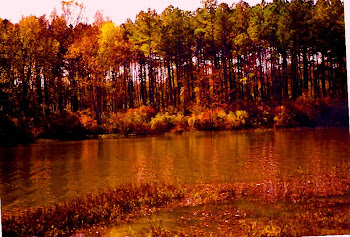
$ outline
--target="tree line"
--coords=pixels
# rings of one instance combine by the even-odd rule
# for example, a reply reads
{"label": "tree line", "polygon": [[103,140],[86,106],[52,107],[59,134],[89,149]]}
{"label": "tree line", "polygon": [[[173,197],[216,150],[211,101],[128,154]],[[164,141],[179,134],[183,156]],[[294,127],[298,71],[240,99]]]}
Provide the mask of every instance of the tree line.
{"label": "tree line", "polygon": [[158,109],[172,108],[184,111],[192,106],[206,107],[211,108],[242,101],[250,102],[257,101],[281,103],[285,101],[292,101],[302,96],[310,98],[347,98],[346,80],[344,7],[342,0],[275,0],[271,3],[262,2],[254,6],[249,6],[244,0],[230,6],[225,3],[218,4],[216,0],[202,0],[202,6],[195,11],[185,11],[169,5],[160,15],[154,10],[141,11],[134,21],[129,20],[118,26],[97,12],[94,23],[90,24],[83,20],[83,6],[74,2],[62,2],[62,14],[53,11],[49,17],[45,16],[37,17],[33,16],[23,17],[19,23],[14,24],[5,19],[0,19],[0,110],[4,115],[15,118],[28,117],[39,119],[44,118],[55,112],[71,111],[73,112],[91,110],[98,124],[102,123],[109,114],[145,105]]}

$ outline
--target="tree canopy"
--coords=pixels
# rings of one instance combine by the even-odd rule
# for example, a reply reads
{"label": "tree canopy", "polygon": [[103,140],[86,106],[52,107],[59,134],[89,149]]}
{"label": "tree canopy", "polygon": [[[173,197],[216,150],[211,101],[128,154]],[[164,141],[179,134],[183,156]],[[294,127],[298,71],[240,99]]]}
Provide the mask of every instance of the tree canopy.
{"label": "tree canopy", "polygon": [[103,17],[100,13],[96,15],[96,22],[90,25],[84,21],[84,6],[71,1],[62,3],[63,15],[58,15],[54,10],[49,17],[26,16],[18,23],[14,24],[5,19],[0,19],[0,109],[3,114],[12,117],[26,116],[41,119],[56,111],[79,111],[90,110],[94,112],[96,121],[100,124],[108,113],[148,105],[158,109],[173,107],[181,110],[193,106],[212,107],[216,105],[234,103],[238,101],[274,101],[278,103],[304,96],[312,98],[339,97],[346,98],[345,30],[343,1],[339,0],[302,0],[263,2],[252,7],[243,1],[231,6],[212,0],[202,0],[202,7],[193,12],[189,12],[170,6],[160,14],[151,9],[139,13],[134,21],[130,20],[119,26]]}

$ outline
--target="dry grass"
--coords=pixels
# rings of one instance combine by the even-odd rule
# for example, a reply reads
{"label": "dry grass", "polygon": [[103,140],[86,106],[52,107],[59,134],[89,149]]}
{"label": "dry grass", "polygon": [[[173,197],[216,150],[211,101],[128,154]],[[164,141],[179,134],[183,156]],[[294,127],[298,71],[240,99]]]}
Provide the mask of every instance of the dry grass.
{"label": "dry grass", "polygon": [[[105,227],[117,225],[126,221],[137,221],[137,217],[146,213],[151,214],[157,210],[172,208],[189,207],[188,211],[172,220],[183,228],[178,230],[169,229],[159,226],[153,226],[148,229],[140,231],[132,231],[135,236],[200,236],[290,236],[349,233],[350,219],[350,183],[346,180],[331,175],[314,177],[304,181],[293,179],[285,181],[268,181],[260,183],[245,183],[178,185],[152,184],[137,186],[129,185],[103,191],[96,195],[88,195],[84,197],[74,199],[67,203],[59,204],[52,208],[27,210],[13,216],[5,215],[3,219],[3,228],[4,236],[55,236],[70,235],[74,233],[84,233],[88,236],[93,235],[91,230],[108,233]],[[259,208],[271,209],[268,215],[263,213]]]}

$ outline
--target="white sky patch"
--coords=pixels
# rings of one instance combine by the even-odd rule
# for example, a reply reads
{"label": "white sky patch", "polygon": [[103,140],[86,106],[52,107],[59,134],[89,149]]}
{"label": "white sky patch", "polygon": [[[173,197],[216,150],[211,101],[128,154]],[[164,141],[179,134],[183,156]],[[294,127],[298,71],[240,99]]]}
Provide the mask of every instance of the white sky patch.
{"label": "white sky patch", "polygon": [[[201,5],[200,0],[129,0],[117,0],[113,1],[109,0],[77,0],[76,2],[81,3],[86,7],[86,11],[88,19],[93,19],[94,16],[97,10],[101,10],[104,16],[108,17],[115,23],[119,25],[125,22],[129,18],[134,21],[137,14],[142,10],[147,10],[148,8],[155,9],[159,15],[164,9],[170,5],[177,7],[183,10],[188,10],[193,11],[202,6]],[[45,15],[49,16],[55,7],[58,11],[61,9],[61,0],[49,0],[51,1],[43,0],[9,0],[11,1],[0,0],[0,18],[9,20],[14,23],[18,23],[23,16],[28,16],[32,15],[37,16]],[[227,2],[230,6],[234,3],[240,2],[238,0],[219,0],[218,3]],[[261,2],[261,0],[245,0],[252,6],[253,6]]]}

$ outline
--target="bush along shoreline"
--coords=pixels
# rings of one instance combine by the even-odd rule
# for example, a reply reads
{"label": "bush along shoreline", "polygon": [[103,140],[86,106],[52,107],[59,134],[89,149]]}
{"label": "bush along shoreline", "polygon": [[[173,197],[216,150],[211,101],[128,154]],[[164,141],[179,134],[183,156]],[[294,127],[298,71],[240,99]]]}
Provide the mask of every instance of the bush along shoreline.
{"label": "bush along shoreline", "polygon": [[49,139],[72,140],[82,139],[99,135],[112,134],[123,137],[131,135],[159,135],[170,132],[179,133],[187,131],[213,131],[258,128],[282,128],[307,127],[348,126],[348,108],[347,101],[340,99],[310,99],[301,97],[294,101],[288,101],[282,104],[257,102],[243,102],[232,104],[221,104],[211,108],[195,106],[181,110],[170,107],[166,109],[158,110],[148,106],[143,106],[115,113],[103,114],[99,125],[95,119],[92,112],[88,110],[80,112],[65,111],[52,113],[44,118],[12,118],[0,114],[0,146],[10,146],[32,142],[38,139]]}
{"label": "bush along shoreline", "polygon": [[[172,185],[159,183],[136,185],[126,185],[101,191],[97,194],[89,194],[49,208],[40,208],[25,210],[13,215],[3,214],[3,236],[102,236],[108,236],[108,230],[123,223],[136,223],[139,217],[150,216],[158,211],[176,210],[176,208],[187,207],[185,212],[176,217],[176,223],[184,228],[174,230],[153,226],[143,234],[136,231],[132,236],[216,236],[282,236],[293,236],[344,233],[350,231],[350,200],[348,194],[350,190],[350,185],[348,181],[329,175],[324,175],[306,180],[302,180],[290,178],[284,181],[268,180],[258,183],[192,184],[194,185],[176,184]],[[275,206],[275,213],[270,217],[255,213],[254,206],[270,206]],[[349,212],[339,212],[339,207],[345,210]],[[249,206],[243,203],[250,202]],[[185,224],[189,221],[192,225]]]}

